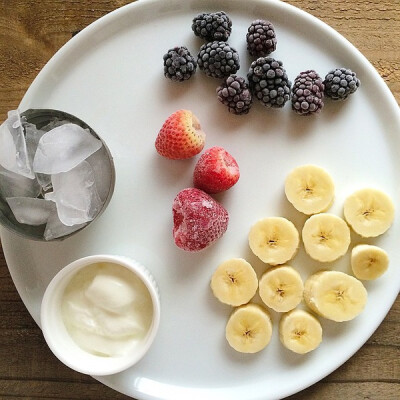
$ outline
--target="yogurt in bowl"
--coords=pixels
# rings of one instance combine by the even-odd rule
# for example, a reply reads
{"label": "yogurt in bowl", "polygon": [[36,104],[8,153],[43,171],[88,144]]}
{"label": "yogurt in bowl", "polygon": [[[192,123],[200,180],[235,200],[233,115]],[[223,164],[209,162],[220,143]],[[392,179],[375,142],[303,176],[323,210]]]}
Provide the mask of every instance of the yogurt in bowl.
{"label": "yogurt in bowl", "polygon": [[79,259],[66,266],[53,278],[46,290],[41,304],[41,326],[46,341],[53,353],[65,364],[76,371],[92,375],[106,375],[121,372],[138,362],[149,349],[156,335],[160,319],[160,301],[158,287],[149,271],[139,263],[126,257],[106,255],[95,255]]}

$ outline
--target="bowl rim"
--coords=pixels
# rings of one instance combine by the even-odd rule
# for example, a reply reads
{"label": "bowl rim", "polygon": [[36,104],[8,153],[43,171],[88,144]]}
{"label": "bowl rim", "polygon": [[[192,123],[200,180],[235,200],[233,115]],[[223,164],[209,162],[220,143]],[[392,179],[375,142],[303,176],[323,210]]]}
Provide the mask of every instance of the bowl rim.
{"label": "bowl rim", "polygon": [[[157,284],[149,270],[140,263],[130,257],[106,254],[100,254],[83,257],[73,261],[61,269],[53,278],[47,287],[42,300],[40,314],[40,323],[43,335],[47,344],[52,352],[59,360],[72,369],[78,372],[95,376],[101,376],[114,374],[122,371],[134,365],[141,360],[150,348],[157,334],[159,327],[161,310],[159,289]],[[54,303],[55,298],[61,298],[65,288],[76,273],[88,266],[99,262],[107,262],[121,266],[126,268],[136,275],[144,283],[151,297],[153,308],[153,313],[152,322],[146,336],[134,354],[129,351],[126,355],[114,357],[105,357],[92,354],[80,348],[76,342],[75,343],[69,335],[71,345],[85,357],[89,360],[95,360],[96,364],[95,369],[82,364],[82,362],[76,363],[72,355],[68,353],[68,347],[57,345],[56,335],[59,340],[59,335],[60,331],[51,329],[55,323],[52,318],[51,307]],[[62,324],[65,330],[65,335],[68,335],[60,313],[57,317],[58,323]],[[108,364],[107,360],[113,360]]]}

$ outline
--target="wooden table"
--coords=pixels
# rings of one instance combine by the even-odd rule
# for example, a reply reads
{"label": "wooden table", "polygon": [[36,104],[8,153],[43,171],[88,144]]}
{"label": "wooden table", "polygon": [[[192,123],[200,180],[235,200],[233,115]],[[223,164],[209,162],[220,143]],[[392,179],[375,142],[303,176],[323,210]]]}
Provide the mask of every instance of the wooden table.
{"label": "wooden table", "polygon": [[[0,121],[4,121],[8,110],[15,109],[34,78],[49,59],[72,35],[103,15],[130,2],[123,0],[0,0]],[[125,396],[102,385],[90,377],[75,372],[66,367],[55,358],[46,345],[39,329],[25,308],[15,288],[8,271],[3,253],[0,251],[0,399],[7,399],[129,399]],[[304,10],[325,21],[352,42],[373,64],[387,83],[399,103],[400,99],[400,0],[369,1],[365,0],[287,0],[287,2]],[[400,399],[400,298],[395,303],[382,324],[364,346],[346,363],[320,382],[298,394],[289,398],[294,400],[331,399],[375,399],[389,400]]]}

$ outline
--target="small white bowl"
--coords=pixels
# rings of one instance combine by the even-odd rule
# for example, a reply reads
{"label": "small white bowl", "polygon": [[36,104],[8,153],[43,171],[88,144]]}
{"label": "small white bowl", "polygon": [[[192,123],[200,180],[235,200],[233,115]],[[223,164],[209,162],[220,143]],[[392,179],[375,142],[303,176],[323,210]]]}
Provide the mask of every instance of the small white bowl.
{"label": "small white bowl", "polygon": [[[143,357],[150,347],[158,330],[160,319],[160,299],[158,287],[154,279],[148,270],[137,262],[127,257],[108,255],[93,255],[76,260],[65,267],[52,279],[45,292],[41,306],[41,326],[45,340],[52,351],[59,360],[69,367],[81,373],[100,376],[118,373],[134,365]],[[70,281],[77,272],[90,265],[105,262],[116,264],[126,268],[140,278],[148,290],[152,301],[153,309],[153,315],[151,324],[145,337],[133,348],[123,355],[106,357],[95,355],[84,350],[73,340],[64,323],[61,311],[62,300],[65,289]]]}

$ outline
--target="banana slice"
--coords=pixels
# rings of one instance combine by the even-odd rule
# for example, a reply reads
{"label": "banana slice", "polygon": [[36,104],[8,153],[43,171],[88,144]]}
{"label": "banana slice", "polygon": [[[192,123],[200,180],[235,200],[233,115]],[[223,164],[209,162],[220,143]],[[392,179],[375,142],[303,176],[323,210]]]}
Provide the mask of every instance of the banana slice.
{"label": "banana slice", "polygon": [[389,261],[388,253],[381,248],[376,246],[364,244],[361,244],[354,247],[351,254],[351,266],[354,274],[358,279],[367,280],[373,280],[379,277],[388,269]]}
{"label": "banana slice", "polygon": [[305,354],[317,348],[322,341],[322,328],[319,320],[308,312],[300,309],[295,309],[283,315],[279,324],[279,334],[281,343],[288,349],[299,354]]}
{"label": "banana slice", "polygon": [[306,252],[313,259],[323,262],[328,262],[333,261],[344,255],[346,252],[350,243],[350,230],[345,221],[336,215],[325,213],[321,213],[310,217],[305,223],[302,232],[302,236]]}
{"label": "banana slice", "polygon": [[304,165],[296,168],[290,172],[285,181],[285,193],[289,202],[299,211],[308,215],[315,214],[327,210],[331,205],[333,201],[335,188],[332,178],[324,169],[314,165]]}
{"label": "banana slice", "polygon": [[255,353],[260,351],[266,347],[270,341],[272,333],[272,324],[270,316],[267,310],[256,304],[250,303],[239,307],[234,310],[229,319],[226,326],[226,338],[230,346],[239,352],[246,353]]}
{"label": "banana slice", "polygon": [[293,267],[286,265],[270,268],[264,273],[259,282],[259,294],[263,302],[272,309],[278,312],[286,312],[295,308],[301,301],[303,297],[303,283],[300,275]]}
{"label": "banana slice", "polygon": [[394,216],[394,205],[390,197],[385,193],[379,190],[370,188],[366,188],[357,191],[351,195],[345,200],[344,207],[344,216],[346,220],[356,233],[364,237],[375,237],[380,235],[387,231],[393,222]]}
{"label": "banana slice", "polygon": [[211,281],[211,288],[216,298],[223,303],[233,306],[238,306],[246,303],[250,301],[257,291],[258,283],[257,276],[253,268],[246,260],[239,258],[233,258],[222,263],[218,266],[213,275]]}
{"label": "banana slice", "polygon": [[337,322],[348,321],[354,318],[362,312],[366,304],[367,298],[367,291],[361,282],[355,278],[342,272],[336,271],[320,271],[310,276],[306,281],[304,287],[304,299],[308,307],[315,312],[323,317]]}
{"label": "banana slice", "polygon": [[292,258],[297,252],[299,244],[299,234],[293,223],[282,217],[270,217],[259,220],[251,228],[249,234],[249,245],[254,254],[260,258],[264,262],[273,265],[283,264]]}

